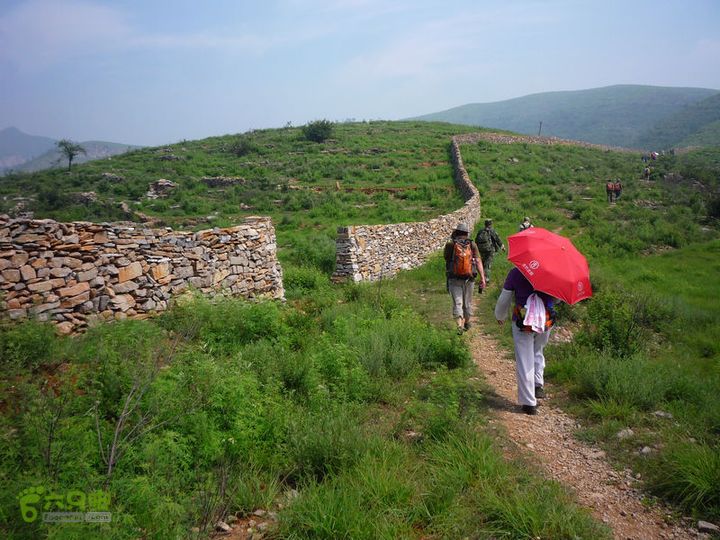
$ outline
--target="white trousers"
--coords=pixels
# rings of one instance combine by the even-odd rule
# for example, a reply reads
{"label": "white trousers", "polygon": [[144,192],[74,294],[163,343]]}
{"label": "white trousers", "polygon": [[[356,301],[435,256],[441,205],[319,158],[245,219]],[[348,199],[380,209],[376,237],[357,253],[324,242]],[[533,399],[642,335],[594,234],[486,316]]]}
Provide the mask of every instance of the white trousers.
{"label": "white trousers", "polygon": [[473,307],[472,298],[475,281],[470,279],[460,279],[450,278],[448,284],[448,289],[453,301],[453,318],[463,317],[468,322],[473,314]]}
{"label": "white trousers", "polygon": [[550,330],[542,333],[524,332],[512,321],[512,331],[516,362],[516,375],[518,390],[518,400],[521,405],[537,406],[535,395],[535,386],[544,386],[543,376],[545,364],[544,349],[549,340]]}

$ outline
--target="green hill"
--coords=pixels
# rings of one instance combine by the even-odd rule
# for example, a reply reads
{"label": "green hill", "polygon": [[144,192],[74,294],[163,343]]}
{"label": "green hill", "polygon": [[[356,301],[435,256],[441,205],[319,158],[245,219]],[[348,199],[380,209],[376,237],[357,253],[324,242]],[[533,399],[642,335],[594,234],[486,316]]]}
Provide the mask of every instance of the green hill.
{"label": "green hill", "polygon": [[660,121],[652,128],[637,139],[637,146],[645,148],[654,147],[660,149],[666,149],[675,147],[698,146],[720,146],[720,92],[703,100],[690,104],[668,117]]}
{"label": "green hill", "polygon": [[[633,148],[644,148],[637,142],[660,121],[682,111],[686,107],[717,94],[717,90],[697,88],[680,88],[628,85],[618,85],[587,90],[541,93],[499,102],[469,104],[443,111],[416,117],[421,120],[439,121],[515,131],[526,134],[537,134],[542,121],[542,134],[606,145]],[[648,149],[657,147],[657,141],[647,138]]]}

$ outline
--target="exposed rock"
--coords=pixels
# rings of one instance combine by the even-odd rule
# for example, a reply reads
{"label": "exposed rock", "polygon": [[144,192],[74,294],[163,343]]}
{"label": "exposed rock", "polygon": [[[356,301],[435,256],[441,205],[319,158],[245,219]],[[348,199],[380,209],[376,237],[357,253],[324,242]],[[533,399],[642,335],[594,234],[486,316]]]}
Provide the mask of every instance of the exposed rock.
{"label": "exposed rock", "polygon": [[146,197],[150,199],[154,199],[166,197],[170,192],[178,186],[176,183],[166,179],[160,179],[156,181],[149,184],[149,188],[147,194],[146,192]]}
{"label": "exposed rock", "polygon": [[709,533],[713,533],[717,534],[720,533],[720,527],[712,523],[701,520],[697,521],[697,527],[700,532]]}
{"label": "exposed rock", "polygon": [[617,439],[623,440],[631,437],[634,436],[634,432],[631,428],[627,428],[620,431],[616,434]]}
{"label": "exposed rock", "polygon": [[228,532],[232,531],[232,527],[223,521],[219,521],[215,526],[216,531],[223,532]]}

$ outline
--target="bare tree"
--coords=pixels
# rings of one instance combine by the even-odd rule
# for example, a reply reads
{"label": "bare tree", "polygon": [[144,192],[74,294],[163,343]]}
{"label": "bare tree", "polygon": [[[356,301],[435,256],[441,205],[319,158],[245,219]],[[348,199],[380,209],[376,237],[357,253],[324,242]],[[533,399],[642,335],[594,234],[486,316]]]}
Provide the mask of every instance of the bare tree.
{"label": "bare tree", "polygon": [[67,139],[63,139],[55,143],[60,152],[67,158],[68,162],[68,170],[70,170],[73,161],[76,156],[81,153],[86,156],[88,151],[79,144],[75,143]]}

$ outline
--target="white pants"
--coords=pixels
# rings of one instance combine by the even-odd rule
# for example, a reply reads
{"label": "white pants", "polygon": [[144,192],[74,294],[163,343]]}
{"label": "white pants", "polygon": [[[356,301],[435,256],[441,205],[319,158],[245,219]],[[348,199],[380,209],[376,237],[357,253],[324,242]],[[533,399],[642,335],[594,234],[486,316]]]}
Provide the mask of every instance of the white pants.
{"label": "white pants", "polygon": [[535,386],[544,386],[544,381],[543,377],[545,362],[543,350],[549,339],[550,330],[542,333],[524,332],[512,321],[512,327],[516,364],[516,374],[518,390],[518,400],[521,405],[537,406],[535,395]]}
{"label": "white pants", "polygon": [[469,321],[473,313],[472,295],[475,282],[470,279],[460,279],[450,278],[448,284],[448,289],[453,301],[453,318],[463,317],[467,321]]}

